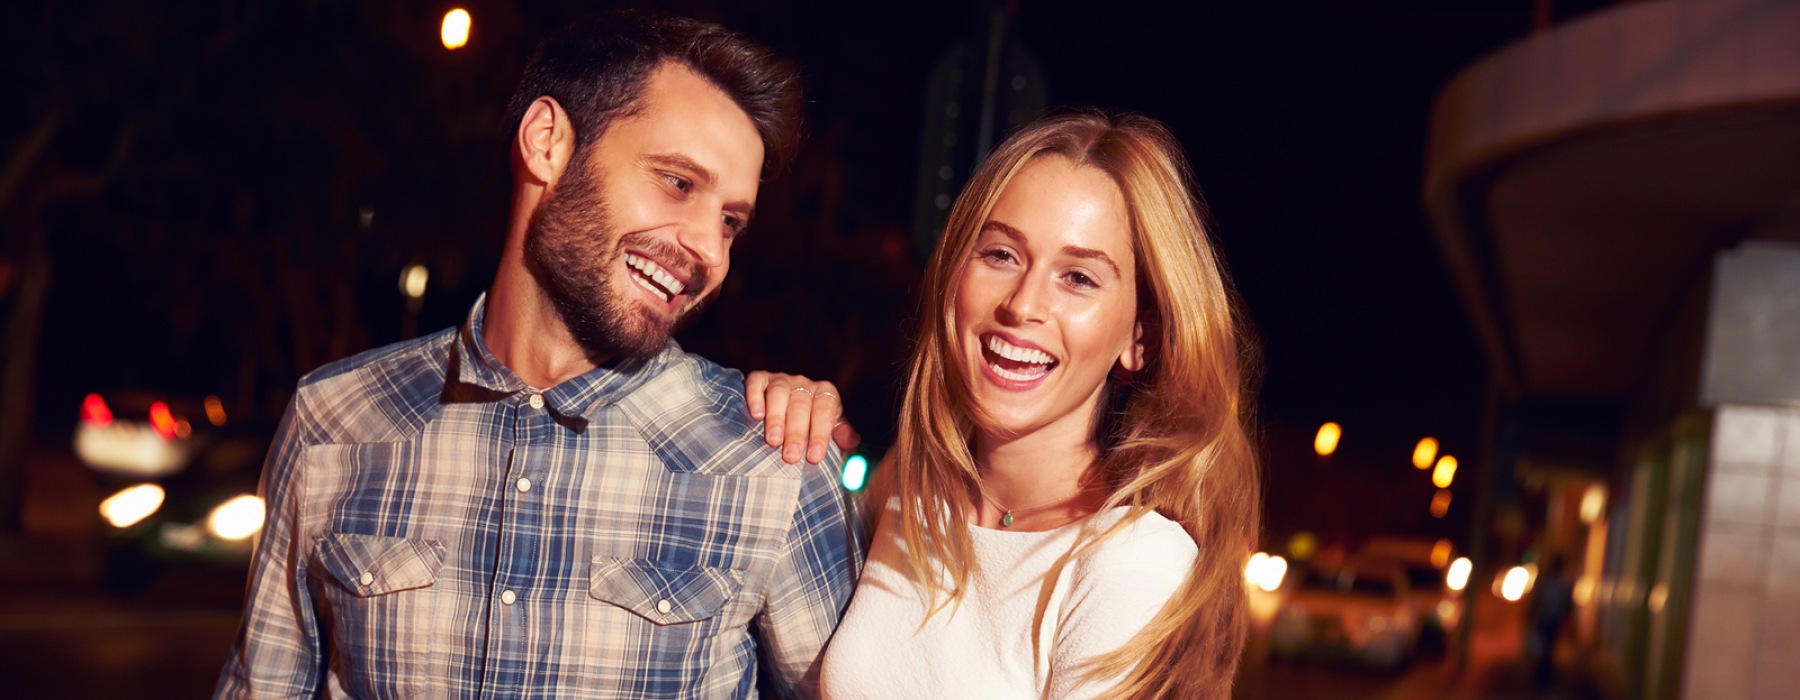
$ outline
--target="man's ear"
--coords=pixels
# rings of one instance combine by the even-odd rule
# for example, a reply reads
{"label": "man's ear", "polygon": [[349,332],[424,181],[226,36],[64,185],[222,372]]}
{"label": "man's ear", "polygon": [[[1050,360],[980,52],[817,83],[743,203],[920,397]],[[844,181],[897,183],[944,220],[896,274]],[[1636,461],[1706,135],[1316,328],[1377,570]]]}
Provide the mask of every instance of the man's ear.
{"label": "man's ear", "polygon": [[1121,369],[1130,372],[1137,372],[1145,366],[1145,350],[1142,342],[1143,328],[1141,323],[1134,323],[1133,340],[1131,344],[1119,358],[1118,363]]}
{"label": "man's ear", "polygon": [[522,118],[515,140],[515,156],[520,169],[519,175],[548,186],[553,185],[559,180],[573,153],[575,144],[575,130],[567,114],[556,100],[547,96],[540,96],[530,105]]}

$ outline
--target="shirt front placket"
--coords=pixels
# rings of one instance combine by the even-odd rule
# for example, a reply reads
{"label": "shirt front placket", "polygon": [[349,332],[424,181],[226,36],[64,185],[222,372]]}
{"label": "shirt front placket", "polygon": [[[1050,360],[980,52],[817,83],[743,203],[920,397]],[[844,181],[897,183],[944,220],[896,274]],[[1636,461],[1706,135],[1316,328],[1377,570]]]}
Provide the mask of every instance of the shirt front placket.
{"label": "shirt front placket", "polygon": [[544,588],[549,582],[539,580],[541,572],[539,558],[545,547],[543,499],[549,466],[558,449],[556,431],[560,429],[543,394],[532,388],[510,397],[512,446],[505,479],[500,481],[502,509],[494,575],[488,603],[490,627],[483,696],[499,699],[516,698],[525,681],[531,664],[545,661],[533,658],[534,641],[526,638],[532,612],[552,610],[554,606],[542,604],[541,597],[557,594]]}

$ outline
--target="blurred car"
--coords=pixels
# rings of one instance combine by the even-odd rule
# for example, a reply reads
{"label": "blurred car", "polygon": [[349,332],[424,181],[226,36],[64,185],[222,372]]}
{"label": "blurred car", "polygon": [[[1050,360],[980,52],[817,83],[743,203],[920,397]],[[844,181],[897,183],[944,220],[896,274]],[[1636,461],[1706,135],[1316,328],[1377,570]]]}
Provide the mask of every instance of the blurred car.
{"label": "blurred car", "polygon": [[1436,655],[1444,652],[1461,619],[1464,604],[1460,588],[1450,585],[1449,566],[1453,552],[1450,541],[1413,540],[1400,538],[1374,538],[1364,544],[1357,555],[1361,561],[1394,566],[1405,574],[1420,623],[1419,652]]}
{"label": "blurred car", "polygon": [[1277,656],[1345,658],[1389,669],[1399,668],[1408,661],[1419,637],[1420,621],[1404,571],[1388,563],[1352,561],[1336,566],[1306,569],[1288,577],[1292,581],[1272,624],[1269,637],[1270,651]]}
{"label": "blurred car", "polygon": [[74,440],[77,459],[94,472],[107,495],[100,505],[105,556],[102,583],[109,591],[128,592],[146,587],[169,566],[187,563],[220,565],[238,570],[245,566],[264,517],[262,500],[255,495],[261,460],[268,446],[269,432],[229,421],[217,396],[195,401],[137,391],[89,394],[83,402]]}

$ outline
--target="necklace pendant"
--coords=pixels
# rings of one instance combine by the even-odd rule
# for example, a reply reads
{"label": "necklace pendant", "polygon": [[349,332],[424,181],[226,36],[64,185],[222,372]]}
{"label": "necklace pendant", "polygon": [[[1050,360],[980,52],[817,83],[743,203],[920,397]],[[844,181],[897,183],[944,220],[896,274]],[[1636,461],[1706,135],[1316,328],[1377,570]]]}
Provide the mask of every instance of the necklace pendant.
{"label": "necklace pendant", "polygon": [[1011,511],[1006,511],[1003,515],[1000,522],[1003,527],[1010,527],[1014,521],[1013,516]]}

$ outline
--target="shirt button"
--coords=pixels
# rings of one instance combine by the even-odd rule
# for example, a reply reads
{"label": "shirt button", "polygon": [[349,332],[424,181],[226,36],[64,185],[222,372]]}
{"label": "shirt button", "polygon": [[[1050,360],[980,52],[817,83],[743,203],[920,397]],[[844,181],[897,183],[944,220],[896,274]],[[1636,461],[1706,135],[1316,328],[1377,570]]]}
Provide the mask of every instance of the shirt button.
{"label": "shirt button", "polygon": [[511,590],[504,590],[500,597],[502,603],[509,606],[514,604],[517,598],[515,592]]}
{"label": "shirt button", "polygon": [[366,586],[372,585],[374,578],[372,572],[364,571],[359,578],[361,585]]}
{"label": "shirt button", "polygon": [[527,492],[531,489],[532,484],[529,478],[520,477],[516,482],[515,487],[520,493]]}
{"label": "shirt button", "polygon": [[533,394],[529,397],[528,402],[533,409],[543,409],[545,402],[541,394]]}
{"label": "shirt button", "polygon": [[666,599],[660,599],[656,606],[659,613],[667,615],[671,611],[672,605],[670,601]]}

